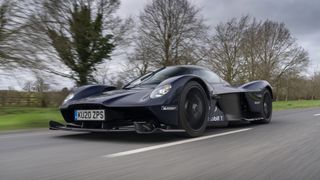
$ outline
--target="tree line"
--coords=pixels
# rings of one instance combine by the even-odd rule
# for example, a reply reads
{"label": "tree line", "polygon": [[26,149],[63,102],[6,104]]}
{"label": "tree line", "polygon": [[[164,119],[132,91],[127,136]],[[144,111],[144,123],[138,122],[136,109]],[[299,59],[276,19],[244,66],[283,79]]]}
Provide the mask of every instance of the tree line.
{"label": "tree line", "polygon": [[[107,82],[120,85],[135,77],[160,67],[181,64],[195,64],[205,66],[214,71],[227,81],[235,85],[250,81],[261,79],[267,80],[274,86],[278,99],[316,98],[320,96],[315,90],[320,77],[316,72],[311,78],[304,77],[309,61],[308,52],[300,46],[284,23],[271,20],[259,20],[248,15],[220,23],[212,27],[207,25],[200,9],[194,4],[187,0],[153,0],[147,3],[143,10],[136,19],[131,18],[123,19],[116,14],[120,6],[120,0],[4,0],[0,0],[0,69],[17,68],[26,68],[46,73],[50,73],[71,79],[78,85],[83,85],[91,83]],[[111,59],[116,54],[121,54],[127,57],[127,63],[121,66],[122,70],[119,74],[113,75],[108,74],[106,68],[99,68],[105,62]],[[307,84],[309,93],[305,93],[302,87]],[[298,86],[300,82],[302,86]]]}

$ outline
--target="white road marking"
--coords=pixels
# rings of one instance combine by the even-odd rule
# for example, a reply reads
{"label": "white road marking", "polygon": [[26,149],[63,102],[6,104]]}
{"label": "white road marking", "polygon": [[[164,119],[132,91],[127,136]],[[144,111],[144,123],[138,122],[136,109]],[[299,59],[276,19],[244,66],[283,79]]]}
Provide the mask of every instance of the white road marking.
{"label": "white road marking", "polygon": [[314,114],[314,116],[320,116],[320,114]]}
{"label": "white road marking", "polygon": [[142,148],[126,151],[121,152],[112,154],[104,155],[101,157],[107,158],[111,158],[123,156],[140,153],[143,152],[164,148],[172,146],[179,145],[192,142],[199,141],[212,138],[233,134],[250,130],[253,128],[245,128],[247,129],[243,129],[226,132],[222,133],[205,136],[184,140],[168,143],[157,145]]}

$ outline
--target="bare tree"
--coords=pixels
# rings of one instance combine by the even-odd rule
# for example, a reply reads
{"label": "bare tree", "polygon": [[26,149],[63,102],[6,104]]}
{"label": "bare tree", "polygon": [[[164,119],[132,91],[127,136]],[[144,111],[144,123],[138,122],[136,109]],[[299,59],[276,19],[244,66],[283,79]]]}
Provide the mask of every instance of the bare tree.
{"label": "bare tree", "polygon": [[243,36],[241,42],[241,56],[243,56],[244,65],[242,67],[242,75],[243,75],[242,79],[252,81],[257,79],[258,71],[259,68],[257,66],[259,65],[258,60],[260,51],[256,47],[260,45],[260,42],[258,29],[261,25],[261,22],[257,22],[255,18],[253,18],[252,22],[248,21],[247,23],[248,23],[247,27],[243,33]]}
{"label": "bare tree", "polygon": [[260,76],[258,78],[267,80],[275,82],[279,78],[284,74],[290,71],[300,71],[304,69],[307,65],[309,61],[308,54],[304,49],[297,44],[295,39],[291,36],[290,31],[286,28],[284,23],[278,23],[267,20],[258,28],[259,39],[256,39],[261,42],[259,46],[253,47],[258,49],[259,67]]}
{"label": "bare tree", "polygon": [[[310,88],[304,88],[307,89],[310,91],[311,98],[312,100],[317,99],[320,97],[320,91],[319,93],[320,85],[320,72],[314,72],[310,80],[309,87]],[[305,86],[306,85],[302,86],[305,87]]]}
{"label": "bare tree", "polygon": [[152,44],[150,44],[148,40],[145,39],[146,37],[141,36],[137,38],[134,49],[134,53],[131,54],[128,59],[129,59],[129,63],[124,66],[125,71],[130,72],[136,72],[139,74],[137,75],[142,75],[146,74],[148,70],[152,67],[154,58],[157,58],[154,56],[154,52],[152,48]]}
{"label": "bare tree", "polygon": [[312,86],[320,86],[313,83],[317,82],[315,81],[314,81],[313,77],[307,77],[303,75],[302,76],[300,72],[288,71],[290,72],[286,72],[284,76],[283,76],[277,80],[277,84],[281,84],[275,89],[277,100],[286,100],[284,101],[293,100],[308,99],[312,99],[316,98],[319,93],[316,91],[313,92]]}
{"label": "bare tree", "polygon": [[33,82],[31,81],[27,81],[24,83],[23,90],[27,92],[31,92],[33,89]]}
{"label": "bare tree", "polygon": [[242,41],[244,33],[248,26],[249,16],[244,16],[239,21],[235,18],[225,23],[221,23],[215,27],[216,32],[214,36],[210,40],[210,47],[208,52],[209,56],[209,65],[228,82],[234,82],[237,80],[238,76],[241,72],[242,68],[241,68],[244,63],[243,58],[241,51]]}
{"label": "bare tree", "polygon": [[268,20],[261,22],[257,22],[255,19],[251,20],[250,16],[245,16],[238,20],[233,19],[225,23],[219,24],[216,28],[216,33],[213,37],[208,54],[210,58],[208,62],[211,67],[216,71],[226,80],[230,82],[241,82],[262,79],[267,80],[275,85],[276,85],[278,79],[282,77],[285,74],[296,74],[303,71],[307,65],[309,60],[307,52],[297,44],[295,39],[291,36],[290,32],[283,23],[279,23]]}
{"label": "bare tree", "polygon": [[0,7],[0,48],[1,46],[0,55],[0,60],[1,64],[4,64],[4,59],[7,59],[8,55],[7,56],[7,52],[5,52],[5,47],[7,42],[6,41],[9,33],[7,28],[8,20],[8,13],[10,5],[8,1],[3,1],[5,2],[1,2]]}
{"label": "bare tree", "polygon": [[17,16],[19,11],[17,8],[17,1],[13,0],[0,0],[0,68],[7,69],[5,68],[16,67],[17,65],[21,66],[25,66],[28,64],[27,61],[24,61],[20,59],[18,55],[20,50],[21,50],[17,44],[17,42],[20,36],[21,30],[25,27],[24,23],[17,20]]}
{"label": "bare tree", "polygon": [[158,67],[179,64],[195,64],[204,59],[201,51],[201,47],[204,46],[203,40],[206,36],[208,27],[204,23],[204,21],[200,15],[198,9],[187,0],[153,0],[152,2],[146,5],[143,12],[139,15],[140,25],[138,29],[137,36],[138,41],[135,45],[135,49],[131,59],[132,60],[140,61],[139,69],[143,75],[149,67]]}

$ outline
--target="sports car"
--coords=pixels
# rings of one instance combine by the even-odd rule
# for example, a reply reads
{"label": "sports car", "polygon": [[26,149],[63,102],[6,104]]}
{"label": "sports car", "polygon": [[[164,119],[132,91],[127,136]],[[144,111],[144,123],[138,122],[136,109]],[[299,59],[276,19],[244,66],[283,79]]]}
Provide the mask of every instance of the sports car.
{"label": "sports car", "polygon": [[261,80],[254,81],[236,87],[232,86],[221,78],[215,73],[203,67],[191,65],[181,65],[161,68],[155,71],[146,74],[136,79],[119,89],[113,86],[101,85],[89,85],[80,87],[72,92],[65,100],[59,108],[66,123],[65,125],[54,121],[49,121],[50,130],[62,130],[96,132],[110,132],[133,131],[140,133],[171,132],[179,132],[191,137],[202,136],[208,126],[226,126],[230,123],[237,121],[248,121],[254,123],[270,123],[272,115],[272,106],[273,94],[271,85],[267,81]]}

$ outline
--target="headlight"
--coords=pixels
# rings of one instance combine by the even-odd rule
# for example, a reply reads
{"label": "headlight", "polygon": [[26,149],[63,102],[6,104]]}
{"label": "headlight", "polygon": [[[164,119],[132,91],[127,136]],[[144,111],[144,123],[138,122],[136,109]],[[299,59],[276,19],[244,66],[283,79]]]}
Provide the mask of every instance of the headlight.
{"label": "headlight", "polygon": [[170,84],[166,84],[166,85],[161,86],[152,91],[151,95],[150,93],[150,98],[157,98],[161,97],[169,92],[172,87]]}
{"label": "headlight", "polygon": [[70,93],[65,99],[63,103],[65,103],[70,100],[74,97],[74,93]]}

